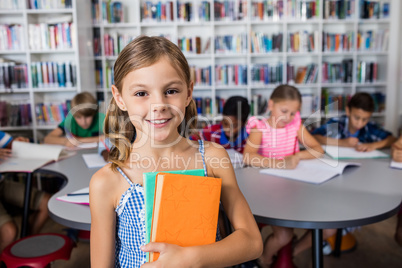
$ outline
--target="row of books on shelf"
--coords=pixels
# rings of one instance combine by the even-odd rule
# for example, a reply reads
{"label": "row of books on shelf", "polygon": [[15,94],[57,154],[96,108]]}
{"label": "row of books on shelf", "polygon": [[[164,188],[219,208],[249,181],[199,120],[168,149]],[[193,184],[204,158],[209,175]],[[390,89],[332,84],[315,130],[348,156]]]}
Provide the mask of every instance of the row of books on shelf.
{"label": "row of books on shelf", "polygon": [[211,86],[211,74],[212,76],[211,67],[212,66],[204,67],[190,66],[190,73],[191,79],[194,83],[195,86]]}
{"label": "row of books on shelf", "polygon": [[353,79],[353,60],[351,59],[345,59],[339,63],[335,63],[323,62],[322,67],[322,83],[352,83]]}
{"label": "row of books on shelf", "polygon": [[74,42],[75,44],[73,30],[75,32],[74,23],[70,22],[61,22],[57,23],[51,24],[46,23],[34,24],[29,24],[28,27],[29,45],[30,49],[35,50],[62,49],[69,49],[73,48]]}
{"label": "row of books on shelf", "polygon": [[352,51],[354,48],[354,41],[355,35],[353,31],[348,31],[344,33],[335,33],[323,32],[322,41],[322,51],[327,52],[343,52]]}
{"label": "row of books on shelf", "polygon": [[31,9],[57,9],[68,8],[72,8],[72,1],[74,0],[28,0],[28,7]]}
{"label": "row of books on shelf", "polygon": [[319,0],[312,0],[308,1],[304,0],[288,0],[287,5],[288,13],[287,13],[289,17],[300,20],[314,19],[319,17]]}
{"label": "row of books on shelf", "polygon": [[183,53],[190,53],[197,54],[201,54],[202,50],[201,38],[198,36],[194,36],[196,37],[186,37],[178,38],[177,44]]}
{"label": "row of books on shelf", "polygon": [[15,89],[24,89],[28,87],[28,79],[27,64],[21,64],[13,62],[0,62],[0,92],[11,92]]}
{"label": "row of books on shelf", "polygon": [[74,87],[77,83],[77,75],[76,64],[69,61],[63,62],[31,62],[32,87],[35,88],[63,87]]}
{"label": "row of books on shelf", "polygon": [[103,69],[101,65],[101,62],[97,62],[95,65],[95,79],[96,87],[99,88],[111,88],[111,86],[114,82],[114,67],[109,65],[108,63],[106,64],[105,75],[105,82],[103,79]]}
{"label": "row of books on shelf", "polygon": [[146,22],[162,22],[173,21],[174,19],[174,6],[173,1],[168,1],[164,2],[158,1],[159,2],[148,1],[144,1],[142,5],[141,6],[141,21]]}
{"label": "row of books on shelf", "polygon": [[356,4],[355,0],[323,0],[323,18],[326,19],[349,19],[354,18],[355,14],[355,8]]}
{"label": "row of books on shelf", "polygon": [[[27,0],[27,5],[29,9],[54,9],[71,8],[72,6],[72,0]],[[3,0],[1,1],[0,2],[0,9],[8,10],[12,10],[21,9],[26,5],[23,5],[23,0]]]}
{"label": "row of books on shelf", "polygon": [[124,9],[122,2],[118,1],[102,0],[92,0],[91,10],[93,22],[94,23],[96,24],[101,22],[108,23],[119,23],[124,22]]}
{"label": "row of books on shelf", "polygon": [[12,103],[4,101],[0,101],[0,127],[11,126],[28,126],[32,124],[31,107],[29,101],[23,101]]}
{"label": "row of books on shelf", "polygon": [[378,81],[378,63],[376,62],[359,61],[357,65],[357,82],[360,83],[366,83],[370,82],[370,83]]}
{"label": "row of books on shelf", "polygon": [[235,65],[221,65],[215,66],[215,79],[216,85],[226,85],[230,86],[235,85],[247,85],[247,65],[233,64]]}
{"label": "row of books on shelf", "polygon": [[317,82],[318,70],[318,65],[314,63],[309,64],[306,66],[300,66],[296,67],[295,65],[291,63],[287,63],[287,82],[290,84],[294,83],[299,84],[308,84],[315,83]]}
{"label": "row of books on shelf", "polygon": [[104,41],[104,50],[105,56],[118,56],[118,55],[128,43],[132,41],[135,37],[135,36],[128,34],[121,34],[115,33],[107,34],[107,33],[103,35]]}
{"label": "row of books on shelf", "polygon": [[283,0],[264,0],[260,1],[252,1],[251,4],[251,9],[250,11],[252,20],[257,21],[255,20],[264,21],[277,21],[283,17]]}
{"label": "row of books on shelf", "polygon": [[282,76],[283,76],[283,63],[279,63],[275,65],[263,64],[257,64],[252,66],[251,71],[251,80],[253,85],[264,85],[281,83],[283,80]]}
{"label": "row of books on shelf", "polygon": [[[351,94],[346,94],[332,91],[329,89],[323,88],[321,95],[321,111],[325,114],[329,114],[341,111],[344,112],[347,105],[352,96]],[[386,96],[381,92],[375,92],[373,93],[369,93],[373,99],[374,103],[374,112],[379,113],[383,112],[385,108],[385,102]]]}
{"label": "row of books on shelf", "polygon": [[71,100],[67,100],[66,102],[54,103],[39,103],[35,105],[35,111],[37,123],[40,125],[48,125],[55,124],[59,123],[66,118],[67,115],[71,108]]}
{"label": "row of books on shelf", "polygon": [[247,0],[239,0],[235,1],[223,0],[217,0],[215,1],[214,2],[214,15],[215,21],[237,21],[242,20],[247,17]]}
{"label": "row of books on shelf", "polygon": [[261,32],[254,32],[252,31],[250,35],[251,47],[251,52],[256,53],[282,52],[283,33],[273,34],[268,34]]}
{"label": "row of books on shelf", "polygon": [[[279,21],[286,13],[289,18],[299,20],[305,20],[319,18],[321,9],[320,2],[322,2],[322,11],[324,19],[352,19],[355,15],[356,1],[359,1],[359,8],[360,18],[366,19],[373,18],[385,18],[389,17],[390,1],[363,0],[287,0],[285,13],[283,0],[259,0],[251,2],[251,8],[250,13],[252,21]],[[210,21],[210,1],[200,1],[197,7],[193,7],[193,3],[189,1],[177,1],[175,7],[173,1],[144,1],[141,5],[141,21],[146,22],[165,22],[174,20],[174,8],[176,7],[178,21]],[[215,21],[237,21],[242,20],[247,17],[247,6],[248,4],[246,0],[215,0],[213,9]],[[94,23],[99,23],[102,21],[106,23],[113,23],[124,22],[124,17],[123,13],[124,7],[121,1],[106,1],[94,0],[92,4],[92,14]]]}
{"label": "row of books on shelf", "polygon": [[308,31],[300,31],[291,33],[293,32],[288,33],[287,46],[287,51],[290,52],[309,52],[316,51],[318,42],[319,35],[318,31],[314,31],[311,33],[306,32]]}
{"label": "row of books on shelf", "polygon": [[[212,98],[208,97],[194,97],[194,100],[196,104],[197,110],[198,115],[211,116],[213,113],[213,105]],[[227,99],[216,96],[215,101],[216,113],[221,114],[222,114],[224,105],[226,100]]]}
{"label": "row of books on shelf", "polygon": [[388,50],[389,30],[387,29],[380,29],[376,31],[372,30],[364,31],[358,31],[357,38],[357,49],[359,50],[380,51],[386,51]]}
{"label": "row of books on shelf", "polygon": [[24,37],[24,32],[23,27],[19,24],[1,24],[0,27],[0,51],[13,50],[23,50],[25,46]]}
{"label": "row of books on shelf", "polygon": [[217,36],[215,38],[215,51],[217,54],[221,54],[246,53],[247,51],[247,35],[246,33],[242,33],[240,34]]}
{"label": "row of books on shelf", "polygon": [[368,19],[377,18],[375,19],[384,18],[388,18],[389,16],[390,9],[390,5],[389,1],[368,0],[360,0],[359,2],[359,6],[360,18],[364,19]]}

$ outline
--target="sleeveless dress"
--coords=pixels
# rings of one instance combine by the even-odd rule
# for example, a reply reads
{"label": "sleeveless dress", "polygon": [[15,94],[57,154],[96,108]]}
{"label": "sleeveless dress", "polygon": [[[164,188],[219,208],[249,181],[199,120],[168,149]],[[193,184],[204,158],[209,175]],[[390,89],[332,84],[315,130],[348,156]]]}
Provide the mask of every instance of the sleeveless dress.
{"label": "sleeveless dress", "polygon": [[[115,267],[139,267],[146,262],[146,253],[140,250],[140,246],[145,245],[146,230],[145,221],[144,188],[139,184],[133,183],[120,168],[117,168],[120,173],[126,180],[130,186],[121,197],[119,204],[115,210],[116,212],[115,263]],[[199,140],[199,151],[201,154],[203,162],[204,176],[207,176],[206,166],[204,156],[204,144],[202,140]],[[217,240],[220,240],[219,227],[217,230]]]}

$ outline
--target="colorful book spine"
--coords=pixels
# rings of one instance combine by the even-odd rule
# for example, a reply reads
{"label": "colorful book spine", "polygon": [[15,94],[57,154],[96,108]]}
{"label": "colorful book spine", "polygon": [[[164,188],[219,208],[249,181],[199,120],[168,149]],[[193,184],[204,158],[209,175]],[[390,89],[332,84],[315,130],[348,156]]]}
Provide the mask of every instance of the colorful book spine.
{"label": "colorful book spine", "polygon": [[20,126],[30,126],[32,123],[31,108],[29,100],[25,100],[21,99],[21,100],[9,102],[10,101],[0,101],[0,127],[13,126],[11,127]]}

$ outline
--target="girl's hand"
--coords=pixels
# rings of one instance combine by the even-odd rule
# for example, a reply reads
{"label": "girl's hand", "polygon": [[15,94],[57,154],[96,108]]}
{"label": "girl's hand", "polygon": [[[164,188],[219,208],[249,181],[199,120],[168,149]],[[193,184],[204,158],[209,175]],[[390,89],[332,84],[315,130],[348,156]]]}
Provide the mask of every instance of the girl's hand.
{"label": "girl's hand", "polygon": [[296,155],[289,155],[291,156],[286,156],[283,160],[283,164],[284,164],[283,168],[286,169],[295,169],[297,166],[300,160],[300,158]]}
{"label": "girl's hand", "polygon": [[356,151],[364,152],[368,152],[372,151],[376,149],[372,144],[368,143],[363,143],[365,144],[359,144],[355,147]]}
{"label": "girl's hand", "polygon": [[5,149],[0,149],[0,161],[3,160],[4,160],[11,156],[11,149],[9,149],[3,148]]}
{"label": "girl's hand", "polygon": [[142,268],[161,267],[190,267],[194,264],[194,260],[191,260],[190,248],[188,247],[181,247],[173,244],[163,243],[158,243],[153,242],[141,247],[141,250],[145,252],[158,252],[161,254],[156,262],[146,263],[141,266]]}

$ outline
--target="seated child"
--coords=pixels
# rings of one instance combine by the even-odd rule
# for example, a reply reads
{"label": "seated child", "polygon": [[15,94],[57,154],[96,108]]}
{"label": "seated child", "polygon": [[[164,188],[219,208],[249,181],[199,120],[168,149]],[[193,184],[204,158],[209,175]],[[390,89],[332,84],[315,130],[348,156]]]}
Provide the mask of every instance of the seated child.
{"label": "seated child", "polygon": [[[400,136],[398,140],[393,144],[391,149],[392,153],[392,160],[398,162],[402,162],[402,136]],[[402,247],[402,206],[401,204],[401,208],[397,216],[398,217],[397,222],[397,224],[395,234],[395,239],[398,244]]]}
{"label": "seated child", "polygon": [[[22,183],[6,180],[0,182],[0,254],[3,249],[17,238],[17,226],[3,205],[5,203],[23,208],[23,201],[24,197],[25,185]],[[32,189],[32,195],[30,203],[30,208],[35,211],[32,218],[30,218],[30,234],[38,234],[48,217],[48,212],[47,205],[50,195],[44,192]],[[0,131],[0,162],[10,156],[11,156],[11,148],[13,141],[18,141],[29,142],[29,139],[22,137],[18,137],[14,139],[8,134]]]}
{"label": "seated child", "polygon": [[[300,160],[321,157],[324,152],[320,145],[311,135],[302,124],[299,110],[301,106],[301,96],[297,88],[289,85],[279,85],[273,92],[268,103],[268,107],[270,114],[269,118],[255,117],[251,117],[246,126],[247,131],[249,135],[244,151],[243,157],[244,163],[256,167],[273,168],[292,169],[296,167]],[[264,244],[264,251],[259,260],[261,267],[269,267],[273,262],[273,258],[281,248],[291,249],[291,245],[293,234],[293,229],[279,226],[272,226],[273,234],[268,237]],[[302,143],[307,150],[299,151],[299,142]],[[289,268],[293,265],[292,260],[288,259]],[[291,252],[286,255],[291,258],[292,254]]]}
{"label": "seated child", "polygon": [[[234,149],[239,152],[243,153],[244,146],[246,142],[248,135],[245,128],[245,124],[248,117],[250,111],[250,107],[246,98],[239,96],[232,96],[225,102],[222,113],[223,119],[221,123],[213,125],[209,125],[200,131],[200,135],[201,139],[208,141],[212,141],[221,145],[226,149]],[[198,139],[194,136],[192,136],[191,139],[196,140]]]}
{"label": "seated child", "polygon": [[103,132],[103,124],[105,116],[104,114],[98,112],[98,107],[96,99],[88,92],[83,92],[76,95],[71,102],[71,110],[65,119],[59,124],[57,128],[52,131],[45,137],[44,142],[50,144],[60,144],[69,147],[73,147],[79,145],[79,143],[85,143],[98,142]]}
{"label": "seated child", "polygon": [[391,145],[395,140],[391,133],[383,129],[374,123],[369,121],[371,116],[374,111],[374,102],[370,94],[363,92],[358,92],[350,100],[346,108],[346,115],[339,118],[332,118],[327,123],[316,129],[312,133],[317,140],[322,144],[333,145],[344,147],[353,147],[358,151],[370,151],[391,146]]}

